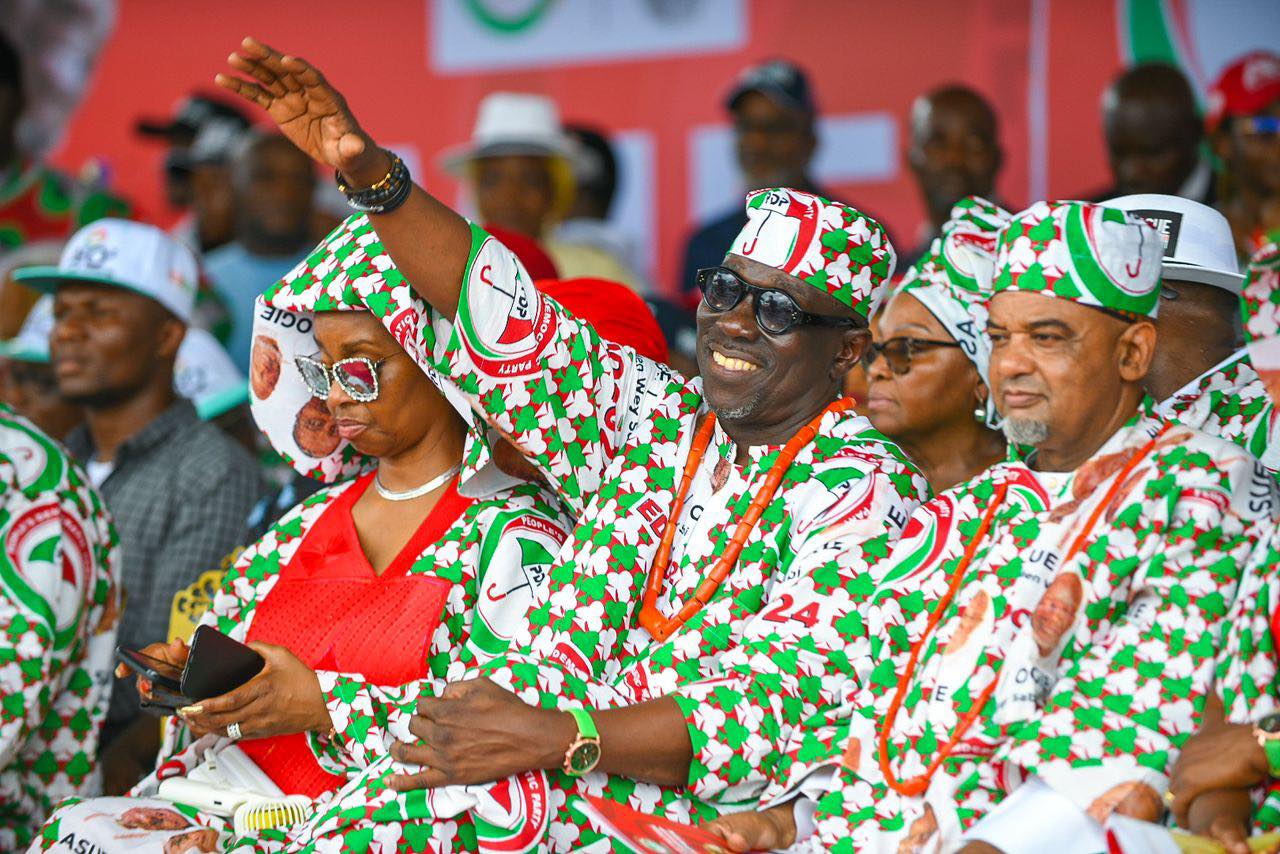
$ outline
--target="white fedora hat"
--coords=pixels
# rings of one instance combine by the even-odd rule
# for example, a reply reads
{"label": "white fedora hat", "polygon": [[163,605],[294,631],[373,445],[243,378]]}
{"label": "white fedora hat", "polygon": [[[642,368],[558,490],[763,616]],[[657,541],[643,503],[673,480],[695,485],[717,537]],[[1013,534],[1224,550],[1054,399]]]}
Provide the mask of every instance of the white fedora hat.
{"label": "white fedora hat", "polygon": [[1146,219],[1160,234],[1164,243],[1161,277],[1175,281],[1185,281],[1218,287],[1239,296],[1244,276],[1239,270],[1234,241],[1229,223],[1221,213],[1203,204],[1178,196],[1155,194],[1136,194],[1116,198],[1101,203],[1107,207],[1117,208]]}
{"label": "white fedora hat", "polygon": [[572,140],[564,133],[555,101],[546,96],[526,93],[496,92],[488,95],[481,101],[474,130],[469,143],[449,149],[440,158],[441,165],[449,173],[462,176],[468,163],[479,158],[508,155],[531,155],[571,159],[574,151]]}

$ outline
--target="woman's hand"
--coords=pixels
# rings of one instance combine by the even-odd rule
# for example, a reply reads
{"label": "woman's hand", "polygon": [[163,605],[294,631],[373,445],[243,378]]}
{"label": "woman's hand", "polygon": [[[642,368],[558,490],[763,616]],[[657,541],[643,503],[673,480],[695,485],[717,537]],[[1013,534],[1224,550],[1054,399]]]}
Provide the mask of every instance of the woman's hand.
{"label": "woman's hand", "polygon": [[304,152],[323,165],[339,170],[356,187],[372,186],[387,173],[391,161],[359,125],[343,97],[324,77],[320,71],[301,58],[285,55],[252,38],[244,38],[239,49],[228,57],[228,64],[253,80],[226,74],[215,75],[217,84],[266,110],[285,136]]}
{"label": "woman's hand", "polygon": [[[180,639],[176,639],[168,643],[158,642],[149,645],[140,650],[141,654],[171,664],[179,674],[185,666],[189,653],[189,649],[186,643]],[[152,700],[151,691],[152,684],[149,678],[139,675],[137,679],[137,689],[143,700],[148,701]],[[118,678],[125,678],[136,671],[125,663],[118,663],[113,674]]]}
{"label": "woman's hand", "polygon": [[409,729],[421,742],[417,744],[395,743],[391,754],[397,761],[425,766],[421,773],[392,775],[390,785],[399,791],[453,784],[473,784],[498,780],[524,771],[560,767],[565,751],[577,735],[577,727],[570,714],[531,706],[487,679],[482,678],[447,684],[439,697],[420,699],[417,714],[411,718]]}
{"label": "woman's hand", "polygon": [[254,678],[227,694],[197,702],[177,711],[197,736],[212,733],[224,735],[232,724],[238,724],[242,738],[258,738],[312,731],[328,732],[332,725],[316,673],[285,647],[252,641],[249,646],[261,654],[266,662],[264,669]]}
{"label": "woman's hand", "polygon": [[796,842],[797,829],[794,816],[794,802],[789,802],[761,811],[748,811],[722,816],[704,825],[705,829],[723,839],[730,850],[734,852],[763,851],[788,848]]}

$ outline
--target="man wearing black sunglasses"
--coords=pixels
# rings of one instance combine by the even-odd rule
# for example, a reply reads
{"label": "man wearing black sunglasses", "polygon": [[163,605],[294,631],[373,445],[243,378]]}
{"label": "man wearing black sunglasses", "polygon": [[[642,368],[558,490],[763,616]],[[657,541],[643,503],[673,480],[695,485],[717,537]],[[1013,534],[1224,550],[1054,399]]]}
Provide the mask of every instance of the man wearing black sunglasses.
{"label": "man wearing black sunglasses", "polygon": [[[548,604],[528,614],[529,626],[507,655],[418,705],[405,742],[368,770],[370,786],[430,790],[420,822],[429,826],[433,847],[451,847],[461,826],[546,849],[580,848],[603,839],[568,795],[602,794],[681,819],[715,816],[722,798],[748,804],[780,773],[788,739],[803,720],[840,718],[853,674],[844,650],[881,561],[927,487],[918,469],[841,398],[842,380],[869,344],[867,319],[895,265],[884,228],[855,209],[808,193],[778,187],[749,195],[745,224],[721,266],[702,271],[697,351],[703,378],[691,381],[610,341],[534,289],[527,273],[500,243],[412,184],[403,163],[376,146],[337,93],[311,65],[247,39],[229,63],[246,77],[219,76],[219,83],[265,108],[294,143],[336,172],[353,205],[371,215],[344,223],[308,260],[350,276],[376,276],[388,290],[408,284],[431,306],[430,322],[453,325],[434,352],[413,354],[440,385],[461,392],[539,471],[580,522],[551,567]],[[383,321],[399,339],[413,332],[389,316]]]}

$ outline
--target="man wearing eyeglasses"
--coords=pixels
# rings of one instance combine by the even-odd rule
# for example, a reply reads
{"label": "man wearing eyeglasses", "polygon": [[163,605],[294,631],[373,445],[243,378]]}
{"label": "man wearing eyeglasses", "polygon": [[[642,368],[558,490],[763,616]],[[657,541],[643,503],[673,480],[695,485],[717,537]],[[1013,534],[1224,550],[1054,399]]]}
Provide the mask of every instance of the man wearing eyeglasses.
{"label": "man wearing eyeglasses", "polygon": [[[1075,202],[1040,202],[1017,215],[1001,233],[988,321],[992,391],[1011,445],[1009,458],[921,507],[884,568],[884,578],[866,608],[868,631],[846,652],[865,677],[849,703],[862,711],[836,727],[817,726],[793,741],[795,763],[765,798],[781,807],[719,819],[715,825],[734,851],[788,847],[799,838],[805,851],[938,851],[1083,854],[1108,849],[1107,826],[1114,814],[1156,823],[1169,803],[1169,776],[1183,741],[1197,729],[1216,684],[1221,642],[1238,591],[1255,591],[1256,572],[1244,570],[1275,532],[1277,490],[1269,474],[1236,445],[1165,418],[1142,386],[1157,343],[1161,247],[1153,227],[1119,210]],[[1271,692],[1271,647],[1262,643],[1234,657],[1252,697]],[[796,822],[806,800],[815,820]]]}
{"label": "man wearing eyeglasses", "polygon": [[[503,245],[413,185],[403,165],[376,146],[332,87],[308,64],[247,39],[230,64],[249,78],[220,76],[219,83],[264,107],[296,144],[341,175],[355,205],[369,211],[375,234],[356,217],[332,234],[307,263],[406,280],[434,310],[431,321],[450,330],[420,362],[449,393],[459,392],[532,463],[581,521],[552,566],[548,603],[528,614],[529,625],[509,654],[422,704],[408,725],[409,740],[369,772],[375,807],[386,820],[424,825],[435,849],[469,845],[510,850],[608,848],[608,839],[583,815],[578,795],[600,795],[684,820],[754,803],[788,736],[803,719],[841,717],[851,678],[843,651],[883,557],[927,487],[917,468],[840,398],[841,381],[868,344],[867,320],[895,264],[883,227],[855,209],[808,193],[776,187],[749,195],[746,222],[721,265],[698,274],[704,297],[698,312],[698,355],[703,377],[692,381],[609,341],[534,289],[528,275]],[[383,321],[401,338],[418,334],[388,316]],[[344,802],[338,797],[330,826],[339,833]]]}
{"label": "man wearing eyeglasses", "polygon": [[1224,70],[1209,92],[1206,122],[1210,143],[1221,164],[1218,180],[1218,207],[1231,223],[1238,256],[1244,260],[1267,244],[1280,238],[1280,55],[1270,51],[1258,51],[1242,57]]}

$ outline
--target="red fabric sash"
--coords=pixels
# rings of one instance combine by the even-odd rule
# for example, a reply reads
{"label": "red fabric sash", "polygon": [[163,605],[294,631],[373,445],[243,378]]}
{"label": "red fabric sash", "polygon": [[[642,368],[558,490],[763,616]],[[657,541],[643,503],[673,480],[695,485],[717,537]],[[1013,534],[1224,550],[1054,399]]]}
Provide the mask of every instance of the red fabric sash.
{"label": "red fabric sash", "polygon": [[[409,569],[420,554],[443,535],[473,502],[457,493],[455,480],[402,550],[381,575],[375,574],[360,546],[350,509],[372,482],[373,473],[359,478],[318,517],[271,591],[257,606],[246,639],[286,646],[311,669],[361,674],[369,684],[393,686],[428,677],[427,660],[452,583],[435,575],[408,575]],[[347,778],[325,772],[311,751],[304,733],[240,741],[240,747],[286,794],[301,794],[313,798],[344,785]]]}

